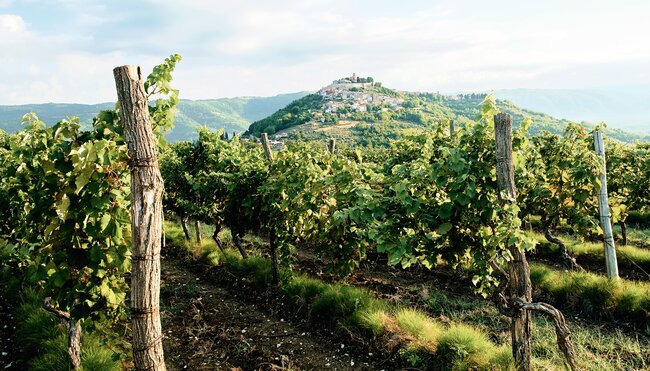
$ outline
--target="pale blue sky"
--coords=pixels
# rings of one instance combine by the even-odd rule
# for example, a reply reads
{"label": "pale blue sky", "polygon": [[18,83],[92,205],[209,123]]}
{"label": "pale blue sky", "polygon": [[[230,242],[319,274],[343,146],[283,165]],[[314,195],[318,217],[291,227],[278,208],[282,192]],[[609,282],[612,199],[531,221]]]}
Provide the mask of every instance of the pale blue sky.
{"label": "pale blue sky", "polygon": [[183,98],[211,98],[246,95],[265,95],[317,89],[335,78],[353,73],[373,76],[387,86],[407,90],[436,91],[473,91],[510,88],[577,88],[650,84],[650,1],[383,1],[267,1],[143,0],[136,1],[62,0],[0,0],[0,104],[55,102],[91,103],[116,100],[111,68],[124,64],[137,64],[150,68],[171,53],[179,53],[184,57],[174,78]]}

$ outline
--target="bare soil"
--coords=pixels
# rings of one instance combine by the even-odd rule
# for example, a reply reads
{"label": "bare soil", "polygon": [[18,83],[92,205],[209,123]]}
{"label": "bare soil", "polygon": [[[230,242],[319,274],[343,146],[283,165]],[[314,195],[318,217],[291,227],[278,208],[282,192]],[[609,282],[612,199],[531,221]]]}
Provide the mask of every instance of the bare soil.
{"label": "bare soil", "polygon": [[316,326],[301,314],[288,310],[283,297],[277,289],[257,290],[246,280],[230,276],[220,268],[210,269],[196,262],[186,262],[184,258],[176,255],[167,255],[162,259],[161,313],[165,335],[163,342],[168,368],[173,370],[367,370],[398,369],[392,360],[378,355],[368,344],[359,344],[341,332]]}
{"label": "bare soil", "polygon": [[15,342],[15,336],[16,324],[14,314],[14,304],[11,299],[6,294],[6,288],[4,284],[0,288],[0,370],[20,370],[24,368],[20,359],[19,348]]}

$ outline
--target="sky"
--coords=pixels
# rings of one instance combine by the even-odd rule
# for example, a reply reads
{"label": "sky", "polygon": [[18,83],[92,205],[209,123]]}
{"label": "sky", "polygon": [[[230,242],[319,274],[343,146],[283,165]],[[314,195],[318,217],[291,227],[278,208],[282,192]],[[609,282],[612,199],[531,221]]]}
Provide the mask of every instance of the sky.
{"label": "sky", "polygon": [[542,88],[567,89],[650,84],[650,1],[549,0],[541,1],[473,1],[365,0],[355,1],[291,0],[237,1],[179,0],[0,0],[0,104],[59,103],[96,103],[116,100],[112,69],[118,65],[137,64],[148,70],[172,53],[184,56],[174,75],[174,85],[181,91],[181,98],[200,99],[240,96],[266,96],[291,92],[316,90],[337,78],[352,75],[371,76],[391,88],[414,91],[450,92],[516,88]]}

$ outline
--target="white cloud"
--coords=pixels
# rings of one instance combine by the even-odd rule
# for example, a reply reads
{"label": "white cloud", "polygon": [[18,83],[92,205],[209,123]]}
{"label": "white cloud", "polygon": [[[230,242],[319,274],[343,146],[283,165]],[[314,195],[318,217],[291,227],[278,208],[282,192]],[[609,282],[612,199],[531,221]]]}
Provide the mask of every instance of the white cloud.
{"label": "white cloud", "polygon": [[0,31],[3,35],[3,39],[7,37],[11,37],[15,35],[24,33],[27,27],[22,17],[17,15],[9,14],[0,14]]}
{"label": "white cloud", "polygon": [[0,0],[0,9],[5,3],[9,14],[0,15],[0,60],[5,68],[0,73],[0,104],[46,101],[71,101],[90,102],[114,100],[111,68],[122,63],[138,63],[149,67],[173,52],[180,52],[184,57],[174,78],[183,97],[202,98],[242,95],[266,95],[299,90],[313,90],[342,75],[354,72],[375,77],[389,86],[404,89],[441,91],[525,87],[581,87],[633,83],[649,83],[650,46],[645,39],[650,32],[650,25],[645,21],[650,5],[640,1],[622,1],[614,5],[599,2],[550,0],[542,4],[503,0],[496,3],[437,1],[388,2],[364,1],[261,1],[153,0],[137,1],[57,0],[56,10],[69,17],[54,16],[44,19],[39,13],[40,7],[52,4],[43,0],[32,0],[33,12],[13,12],[11,1]]}

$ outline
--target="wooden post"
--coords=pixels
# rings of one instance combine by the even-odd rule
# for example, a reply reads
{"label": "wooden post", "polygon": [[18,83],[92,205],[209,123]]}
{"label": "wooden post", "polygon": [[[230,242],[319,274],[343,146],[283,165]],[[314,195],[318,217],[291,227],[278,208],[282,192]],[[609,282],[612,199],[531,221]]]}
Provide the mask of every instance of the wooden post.
{"label": "wooden post", "polygon": [[[496,164],[497,183],[499,191],[505,191],[509,198],[502,203],[513,202],[516,198],[516,189],[514,179],[514,170],[512,152],[512,122],[510,114],[500,113],[494,117],[495,128]],[[527,310],[514,308],[511,325],[511,332],[512,348],[516,369],[521,370],[530,370],[531,364],[531,328],[530,315]],[[508,264],[509,274],[509,293],[511,301],[519,300],[525,303],[530,303],[532,299],[532,287],[530,279],[530,270],[526,258],[525,253],[516,246],[507,246],[513,257]]]}
{"label": "wooden post", "polygon": [[165,222],[165,218],[164,209],[161,213],[162,226],[161,239],[161,249],[165,249],[166,247],[166,241]]}
{"label": "wooden post", "polygon": [[609,278],[619,278],[617,260],[614,240],[612,231],[611,218],[608,202],[608,196],[606,174],[605,147],[602,134],[599,130],[594,132],[594,143],[596,154],[601,157],[603,163],[600,177],[601,187],[598,194],[599,204],[599,212],[601,225],[603,232],[603,241],[604,245],[607,274]]}
{"label": "wooden post", "polygon": [[328,147],[328,151],[331,153],[334,153],[336,150],[336,138],[330,138],[329,141]]}
{"label": "wooden post", "polygon": [[269,160],[273,160],[273,154],[268,137],[267,133],[262,133],[261,137],[262,145],[263,145],[266,156]]}
{"label": "wooden post", "polygon": [[[269,236],[270,254],[272,265],[272,283],[277,285],[279,282],[279,273],[277,253],[276,238],[275,232],[272,227],[269,232]],[[261,139],[265,152],[266,156],[269,161],[273,161],[273,153],[270,146],[267,133],[262,133]]]}
{"label": "wooden post", "polygon": [[449,128],[450,136],[453,136],[455,132],[455,125],[454,120],[450,120],[449,124]]}
{"label": "wooden post", "polygon": [[144,88],[144,79],[140,67],[132,66],[121,66],[114,69],[114,74],[131,169],[132,259],[131,294],[132,344],[135,370],[149,370],[162,371],[166,370],[163,353],[162,334],[159,310],[160,280],[160,256],[162,225],[162,201],[164,185],[159,168],[157,156],[157,147],[149,115],[148,98]]}
{"label": "wooden post", "polygon": [[196,239],[199,244],[203,243],[202,242],[202,236],[200,222],[197,220],[195,220],[195,229]]}

